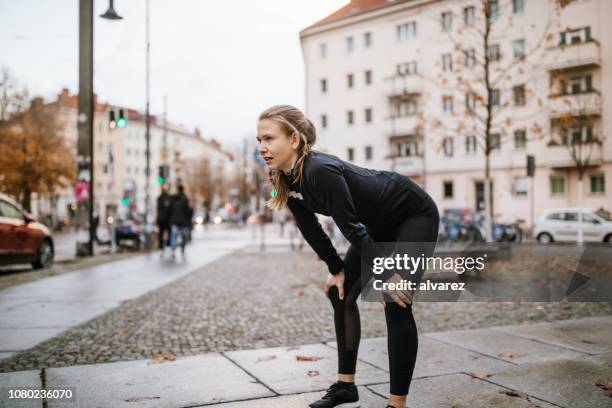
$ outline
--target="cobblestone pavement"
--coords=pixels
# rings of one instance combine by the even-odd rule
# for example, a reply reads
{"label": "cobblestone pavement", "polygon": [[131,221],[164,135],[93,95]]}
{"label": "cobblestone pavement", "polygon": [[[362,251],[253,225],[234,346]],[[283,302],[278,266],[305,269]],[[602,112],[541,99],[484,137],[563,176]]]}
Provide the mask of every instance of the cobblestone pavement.
{"label": "cobblestone pavement", "polygon": [[[167,352],[179,356],[191,355],[209,351],[223,351],[306,344],[334,340],[331,306],[321,291],[327,268],[310,252],[276,253],[259,254],[254,251],[241,250],[224,257],[172,283],[133,300],[123,302],[121,306],[103,315],[71,329],[56,337],[0,362],[0,372],[150,358],[157,353]],[[484,327],[498,325],[612,314],[612,303],[526,303],[498,302],[493,306],[486,303],[423,303],[414,304],[415,318],[421,332]],[[382,306],[377,303],[360,303],[363,338],[385,336],[386,328]]]}

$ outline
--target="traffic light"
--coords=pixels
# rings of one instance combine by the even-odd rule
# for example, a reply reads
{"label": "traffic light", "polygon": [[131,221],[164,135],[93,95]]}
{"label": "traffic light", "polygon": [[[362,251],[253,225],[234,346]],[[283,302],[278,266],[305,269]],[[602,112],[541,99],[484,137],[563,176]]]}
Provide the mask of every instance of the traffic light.
{"label": "traffic light", "polygon": [[130,201],[128,197],[124,197],[122,201],[123,205],[127,207],[128,205],[129,207]]}
{"label": "traffic light", "polygon": [[124,115],[124,111],[123,109],[119,109],[119,117],[116,123],[119,128],[121,128],[121,129],[126,127],[128,122]]}
{"label": "traffic light", "polygon": [[532,177],[534,176],[535,172],[535,156],[531,155],[527,155],[527,176]]}
{"label": "traffic light", "polygon": [[115,128],[117,124],[115,118],[115,112],[112,110],[110,110],[109,113],[109,127],[110,129],[114,129]]}
{"label": "traffic light", "polygon": [[169,165],[165,164],[164,165],[160,165],[158,169],[158,183],[161,185],[165,184],[168,179],[170,175],[169,173],[170,169],[169,170]]}

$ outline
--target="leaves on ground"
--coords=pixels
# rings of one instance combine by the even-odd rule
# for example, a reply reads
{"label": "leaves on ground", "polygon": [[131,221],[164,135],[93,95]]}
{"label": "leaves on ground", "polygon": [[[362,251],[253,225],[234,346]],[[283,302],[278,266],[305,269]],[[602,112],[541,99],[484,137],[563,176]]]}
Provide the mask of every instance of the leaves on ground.
{"label": "leaves on ground", "polygon": [[167,352],[162,352],[164,353],[160,353],[153,355],[152,359],[154,363],[160,363],[166,361],[172,361],[176,360],[176,356],[171,353]]}
{"label": "leaves on ground", "polygon": [[319,371],[315,370],[309,370],[307,373],[307,375],[311,377],[316,376],[317,376],[319,375]]}

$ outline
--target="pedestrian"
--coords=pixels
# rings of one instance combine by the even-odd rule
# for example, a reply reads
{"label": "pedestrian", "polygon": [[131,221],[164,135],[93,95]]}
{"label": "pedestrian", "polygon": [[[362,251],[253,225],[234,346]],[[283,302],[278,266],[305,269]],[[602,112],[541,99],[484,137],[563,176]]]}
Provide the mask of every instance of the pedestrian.
{"label": "pedestrian", "polygon": [[188,199],[184,192],[184,187],[179,184],[177,193],[172,196],[169,215],[169,219],[171,228],[170,243],[172,254],[172,258],[175,258],[178,235],[181,234],[181,251],[184,256],[185,250],[185,245],[189,239],[189,235],[191,228],[191,222],[193,211]]}
{"label": "pedestrian", "polygon": [[158,247],[160,251],[160,255],[163,256],[166,247],[168,246],[170,238],[170,225],[169,221],[171,200],[171,196],[169,193],[169,187],[166,183],[161,186],[161,193],[157,198],[156,221],[158,228]]}
{"label": "pedestrian", "polygon": [[[273,189],[267,206],[278,210],[287,206],[294,216],[299,229],[316,254],[326,263],[329,272],[323,289],[333,308],[338,357],[338,380],[329,387],[323,398],[309,405],[313,408],[346,407],[358,406],[359,398],[354,379],[361,330],[357,299],[364,287],[361,277],[362,252],[368,256],[378,252],[378,242],[411,242],[428,243],[432,252],[437,237],[439,218],[438,208],[430,196],[409,178],[394,172],[367,169],[342,160],[335,156],[312,150],[316,140],[315,126],[297,108],[287,105],[277,105],[265,110],[259,117],[257,132],[259,150],[267,165]],[[390,384],[390,393],[387,408],[404,408],[416,360],[418,341],[417,329],[412,312],[412,292],[406,290],[380,292],[387,325]],[[350,244],[344,259],[340,257],[318,221],[315,213],[331,216]],[[383,275],[386,282],[399,282],[399,274],[389,271]]]}

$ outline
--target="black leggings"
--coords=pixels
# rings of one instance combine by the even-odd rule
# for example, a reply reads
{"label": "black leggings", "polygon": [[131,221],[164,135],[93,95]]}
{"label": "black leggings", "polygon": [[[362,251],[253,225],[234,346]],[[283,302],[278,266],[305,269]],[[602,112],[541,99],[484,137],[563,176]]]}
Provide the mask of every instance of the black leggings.
{"label": "black leggings", "polygon": [[[362,289],[361,274],[361,259],[359,250],[351,245],[348,250],[344,259],[345,267],[344,300],[340,300],[335,286],[330,289],[329,293],[334,312],[334,319],[338,352],[339,374],[354,374],[355,370],[361,332],[357,300]],[[410,385],[416,360],[418,344],[417,328],[412,311],[412,305],[403,308],[394,302],[386,301],[385,312],[387,328],[388,349],[390,380],[390,393],[396,395],[407,395]],[[436,242],[439,228],[439,216],[437,206],[429,197],[419,211],[407,218],[394,229],[382,234],[372,235],[373,240],[381,242]]]}

